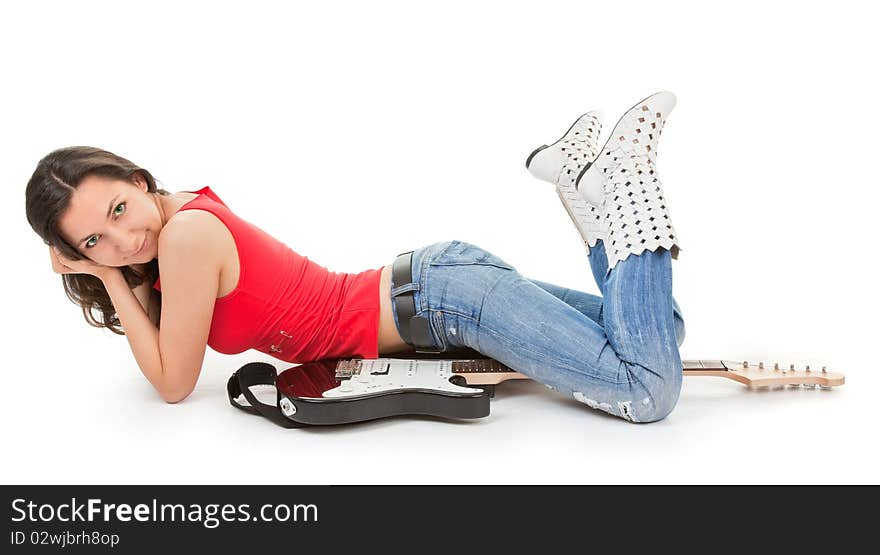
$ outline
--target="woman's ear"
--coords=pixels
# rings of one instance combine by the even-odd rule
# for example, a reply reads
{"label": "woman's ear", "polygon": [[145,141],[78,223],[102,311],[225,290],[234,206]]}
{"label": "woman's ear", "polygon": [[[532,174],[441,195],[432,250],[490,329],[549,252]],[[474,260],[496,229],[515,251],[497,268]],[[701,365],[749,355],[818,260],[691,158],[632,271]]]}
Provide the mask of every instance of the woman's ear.
{"label": "woman's ear", "polygon": [[144,178],[139,172],[135,172],[131,177],[133,183],[137,186],[144,192],[148,192],[148,184]]}

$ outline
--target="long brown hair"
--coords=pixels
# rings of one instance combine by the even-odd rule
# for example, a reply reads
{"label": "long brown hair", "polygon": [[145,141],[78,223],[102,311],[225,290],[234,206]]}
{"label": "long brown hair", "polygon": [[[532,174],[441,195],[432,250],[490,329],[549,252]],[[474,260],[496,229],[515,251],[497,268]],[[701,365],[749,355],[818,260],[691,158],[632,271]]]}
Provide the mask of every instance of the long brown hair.
{"label": "long brown hair", "polygon": [[[85,258],[63,238],[58,227],[58,220],[68,208],[72,194],[86,176],[93,175],[133,182],[133,175],[138,172],[148,184],[148,192],[170,195],[168,191],[157,187],[156,181],[150,172],[117,155],[101,149],[85,146],[72,146],[55,150],[40,160],[26,187],[26,213],[29,224],[45,243],[57,247],[65,257],[76,260]],[[107,291],[99,278],[86,274],[62,274],[63,286],[69,299],[81,307],[87,323],[96,327],[104,327],[119,335],[125,334]],[[122,267],[121,271],[131,289],[146,281],[154,282],[158,275],[158,261],[154,259],[144,267],[144,273],[129,266]],[[95,317],[96,310],[101,319]]]}

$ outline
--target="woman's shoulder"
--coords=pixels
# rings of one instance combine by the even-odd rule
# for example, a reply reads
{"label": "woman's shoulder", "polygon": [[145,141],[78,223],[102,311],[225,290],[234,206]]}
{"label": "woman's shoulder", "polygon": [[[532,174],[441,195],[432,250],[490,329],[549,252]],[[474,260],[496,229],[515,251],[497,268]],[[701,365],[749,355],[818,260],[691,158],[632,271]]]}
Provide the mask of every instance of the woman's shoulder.
{"label": "woman's shoulder", "polygon": [[225,238],[232,237],[225,225],[217,216],[206,210],[193,209],[176,212],[165,224],[159,234],[159,241],[160,249],[163,244],[167,247],[177,244],[194,242],[206,247],[213,245],[223,246]]}
{"label": "woman's shoulder", "polygon": [[166,264],[181,265],[185,268],[197,268],[201,273],[209,269],[216,270],[220,280],[218,296],[223,296],[236,287],[239,280],[240,268],[237,249],[234,238],[224,223],[211,212],[198,209],[180,211],[171,217],[161,231],[159,237],[158,258]]}

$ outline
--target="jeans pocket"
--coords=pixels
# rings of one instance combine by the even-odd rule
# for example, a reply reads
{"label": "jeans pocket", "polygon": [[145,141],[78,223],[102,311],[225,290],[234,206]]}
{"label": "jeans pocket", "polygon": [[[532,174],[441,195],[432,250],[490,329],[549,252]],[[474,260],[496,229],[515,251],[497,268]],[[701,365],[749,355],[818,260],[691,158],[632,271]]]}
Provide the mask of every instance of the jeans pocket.
{"label": "jeans pocket", "polygon": [[469,265],[475,264],[478,265],[489,265],[508,270],[516,270],[513,266],[509,264],[496,255],[477,246],[463,241],[453,240],[431,261],[429,265],[436,266]]}

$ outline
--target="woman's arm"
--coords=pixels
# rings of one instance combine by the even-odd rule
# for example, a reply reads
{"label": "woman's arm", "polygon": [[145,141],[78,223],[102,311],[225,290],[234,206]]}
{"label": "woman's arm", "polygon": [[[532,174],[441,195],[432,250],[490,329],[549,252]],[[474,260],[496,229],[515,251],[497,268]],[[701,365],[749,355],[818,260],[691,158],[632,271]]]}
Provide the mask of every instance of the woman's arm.
{"label": "woman's arm", "polygon": [[158,292],[153,289],[153,282],[146,280],[141,284],[132,289],[133,292],[143,308],[147,313],[150,320],[154,325],[159,326],[160,304]]}
{"label": "woman's arm", "polygon": [[125,332],[136,361],[142,372],[167,402],[177,402],[189,395],[195,386],[203,361],[219,283],[222,249],[213,238],[217,236],[214,226],[223,225],[211,215],[197,210],[179,214],[166,225],[159,237],[159,257],[163,288],[161,309],[163,325],[159,328],[152,322],[140,301],[118,270],[105,274],[104,282]]}
{"label": "woman's arm", "polygon": [[128,341],[137,363],[145,377],[160,391],[165,399],[169,400],[163,392],[163,370],[161,356],[159,350],[159,329],[149,318],[146,311],[132,289],[129,288],[120,270],[114,268],[103,276],[103,282],[123,327]]}

